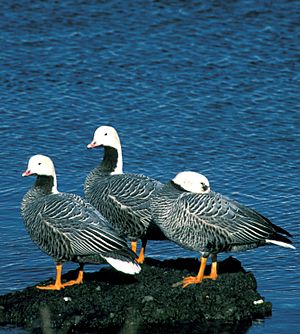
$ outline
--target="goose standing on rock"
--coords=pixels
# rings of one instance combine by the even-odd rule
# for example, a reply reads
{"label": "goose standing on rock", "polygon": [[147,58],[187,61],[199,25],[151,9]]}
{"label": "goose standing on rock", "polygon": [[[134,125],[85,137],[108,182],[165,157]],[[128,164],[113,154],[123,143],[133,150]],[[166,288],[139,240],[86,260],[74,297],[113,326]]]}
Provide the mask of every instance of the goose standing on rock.
{"label": "goose standing on rock", "polygon": [[[127,245],[126,241],[118,235],[103,216],[90,204],[79,196],[72,194],[58,192],[55,168],[51,159],[43,155],[34,155],[29,160],[27,170],[21,175],[26,176],[37,176],[35,183],[23,198],[21,205],[21,212],[27,230],[32,240],[38,245],[40,249],[53,258],[56,264],[56,282],[47,286],[36,286],[40,289],[58,290],[71,285],[83,283],[83,263],[109,263],[118,270],[130,274],[138,273],[141,268],[135,261],[136,255]],[[61,283],[62,262],[71,261],[81,264],[77,280]]]}
{"label": "goose standing on rock", "polygon": [[[179,284],[184,287],[201,282],[203,278],[217,279],[217,254],[220,252],[245,250],[268,244],[273,244],[288,248],[295,248],[290,240],[283,235],[291,236],[287,231],[275,225],[271,221],[252,209],[226,198],[221,195],[210,190],[210,186],[206,176],[193,172],[181,172],[172,180],[163,186],[153,197],[151,203],[152,214],[155,222],[169,239],[188,249],[202,253],[200,269],[197,276],[186,277]],[[208,256],[212,258],[211,274],[207,276],[203,276]]]}
{"label": "goose standing on rock", "polygon": [[123,174],[123,167],[121,143],[117,131],[112,126],[102,126],[96,129],[92,142],[86,146],[89,148],[104,147],[104,155],[100,164],[90,172],[86,179],[84,187],[85,196],[89,202],[103,214],[120,234],[127,237],[131,240],[132,250],[136,253],[137,243],[137,239],[142,239],[142,247],[137,262],[143,263],[145,255],[145,250],[148,239],[155,240],[166,239],[160,230],[153,224],[150,212],[150,199],[154,191],[161,187],[161,183],[144,175],[130,174]]}

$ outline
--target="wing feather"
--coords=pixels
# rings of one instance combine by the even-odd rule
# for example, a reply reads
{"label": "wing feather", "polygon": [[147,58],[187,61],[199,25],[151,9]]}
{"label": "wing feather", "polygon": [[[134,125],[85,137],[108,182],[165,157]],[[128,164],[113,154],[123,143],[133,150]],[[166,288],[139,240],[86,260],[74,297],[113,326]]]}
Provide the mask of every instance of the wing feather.
{"label": "wing feather", "polygon": [[128,236],[129,237],[139,237],[144,234],[151,221],[150,206],[150,202],[149,200],[156,189],[162,185],[157,181],[142,175],[128,174],[122,174],[118,175],[106,175],[95,179],[86,189],[86,197],[113,225],[120,233]]}
{"label": "wing feather", "polygon": [[183,211],[182,215],[188,217],[188,221],[191,226],[202,225],[201,229],[206,232],[209,238],[213,239],[215,234],[222,238],[229,241],[234,244],[257,242],[267,238],[273,231],[272,227],[266,219],[255,211],[245,206],[229,200],[221,195],[213,192],[206,194],[197,194],[185,193],[179,197],[177,205],[181,207],[178,210]]}
{"label": "wing feather", "polygon": [[40,204],[38,217],[39,225],[37,223],[38,233],[33,233],[35,240],[45,252],[57,259],[62,258],[69,260],[75,256],[80,256],[113,252],[117,250],[122,250],[127,247],[126,241],[118,235],[97,210],[77,195],[60,193],[47,196],[46,203]]}

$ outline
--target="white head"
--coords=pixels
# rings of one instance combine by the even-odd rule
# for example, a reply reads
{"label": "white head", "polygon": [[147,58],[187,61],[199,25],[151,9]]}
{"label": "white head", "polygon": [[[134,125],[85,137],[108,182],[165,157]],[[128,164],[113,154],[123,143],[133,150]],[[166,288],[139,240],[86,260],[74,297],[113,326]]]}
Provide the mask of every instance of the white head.
{"label": "white head", "polygon": [[108,146],[114,148],[118,150],[121,146],[121,143],[117,132],[114,127],[108,126],[100,126],[95,131],[93,139],[91,143],[86,146],[89,148],[93,148],[101,146]]}
{"label": "white head", "polygon": [[173,179],[174,184],[175,183],[185,190],[189,192],[199,193],[201,194],[210,192],[210,187],[208,179],[203,175],[195,172],[189,171],[179,172]]}
{"label": "white head", "polygon": [[92,148],[104,146],[102,147],[110,147],[116,149],[118,154],[118,158],[114,172],[110,174],[122,174],[123,172],[123,167],[122,154],[121,143],[117,132],[114,127],[108,126],[101,126],[96,129],[96,130],[94,134],[94,137],[91,143],[87,145],[87,148],[91,149]]}
{"label": "white head", "polygon": [[57,185],[55,169],[54,165],[52,161],[49,157],[42,155],[38,154],[40,155],[35,155],[30,158],[28,162],[28,165],[26,171],[22,173],[22,176],[29,176],[33,175],[44,176],[52,176],[54,184],[52,189],[52,193],[57,193]]}

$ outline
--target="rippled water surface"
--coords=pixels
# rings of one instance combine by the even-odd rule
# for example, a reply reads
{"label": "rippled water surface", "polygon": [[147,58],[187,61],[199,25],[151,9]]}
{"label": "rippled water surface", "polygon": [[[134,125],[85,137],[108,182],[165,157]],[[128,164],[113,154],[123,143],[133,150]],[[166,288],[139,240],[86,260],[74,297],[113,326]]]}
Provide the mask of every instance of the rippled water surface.
{"label": "rippled water surface", "polygon": [[[271,246],[235,255],[247,270],[253,271],[257,279],[260,293],[273,303],[272,318],[253,324],[248,333],[295,333],[299,331],[300,303],[299,253],[300,179],[299,21],[300,17],[299,6],[296,1],[143,1],[136,2],[108,1],[67,1],[10,1],[2,5],[0,16],[0,69],[1,159],[0,290],[1,294],[26,287],[53,276],[54,266],[52,259],[40,252],[27,236],[19,212],[20,201],[33,182],[32,178],[20,178],[30,156],[39,153],[51,156],[55,162],[60,190],[82,194],[82,186],[87,173],[99,162],[102,150],[86,151],[86,144],[90,142],[96,127],[107,123],[116,127],[121,137],[126,171],[142,173],[166,182],[182,169],[200,171],[208,177],[213,189],[256,209],[293,234],[296,251]],[[148,256],[163,258],[182,256],[198,256],[166,242],[149,243]]]}

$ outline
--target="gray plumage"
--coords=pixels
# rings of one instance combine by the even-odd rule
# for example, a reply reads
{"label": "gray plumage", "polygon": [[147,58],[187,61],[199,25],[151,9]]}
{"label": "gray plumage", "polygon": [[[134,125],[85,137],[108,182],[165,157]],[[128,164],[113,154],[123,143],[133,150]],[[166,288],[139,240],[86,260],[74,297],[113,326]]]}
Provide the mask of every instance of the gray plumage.
{"label": "gray plumage", "polygon": [[[75,194],[61,193],[56,190],[56,178],[53,166],[53,175],[40,175],[32,169],[52,163],[49,158],[41,155],[38,155],[31,158],[32,164],[24,176],[37,175],[36,181],[33,187],[27,193],[24,197],[21,204],[21,213],[23,217],[25,226],[31,238],[38,246],[43,251],[54,259],[58,263],[69,261],[81,263],[104,263],[111,260],[119,260],[130,266],[138,271],[139,267],[135,262],[136,254],[129,249],[125,240],[121,238],[102,215],[88,202]],[[118,271],[124,269],[117,266]]]}
{"label": "gray plumage", "polygon": [[98,209],[111,223],[118,231],[122,235],[126,236],[130,239],[135,240],[146,236],[147,230],[152,220],[150,212],[150,199],[152,194],[160,185],[160,183],[152,179],[142,175],[127,174],[111,175],[102,171],[100,166],[93,171],[88,177],[85,183],[85,195],[88,201]]}
{"label": "gray plumage", "polygon": [[151,207],[154,220],[167,237],[171,240],[186,248],[203,253],[204,257],[226,251],[239,251],[264,245],[267,243],[273,243],[284,247],[295,248],[291,245],[291,241],[281,234],[290,235],[288,232],[281,228],[273,224],[266,218],[257,212],[245,206],[234,201],[230,200],[219,194],[209,190],[209,184],[202,193],[195,193],[187,191],[180,185],[171,180],[153,196]]}
{"label": "gray plumage", "polygon": [[120,234],[127,237],[132,240],[136,240],[141,238],[152,239],[164,239],[165,237],[157,227],[153,224],[150,209],[150,199],[154,191],[161,187],[161,183],[153,179],[143,175],[131,174],[123,174],[122,167],[122,157],[121,144],[117,132],[113,127],[103,126],[96,130],[93,142],[87,146],[90,148],[97,147],[104,147],[104,155],[100,164],[87,176],[84,187],[85,196],[89,202],[99,210],[109,221]]}
{"label": "gray plumage", "polygon": [[134,253],[130,252],[125,241],[117,235],[102,216],[88,203],[78,196],[71,194],[62,193],[54,194],[45,194],[35,186],[24,198],[22,204],[22,213],[24,220],[25,226],[31,238],[39,247],[39,248],[52,257],[58,262],[70,261],[79,262],[92,262],[101,263],[105,262],[102,256],[117,258],[127,258],[134,260]]}

